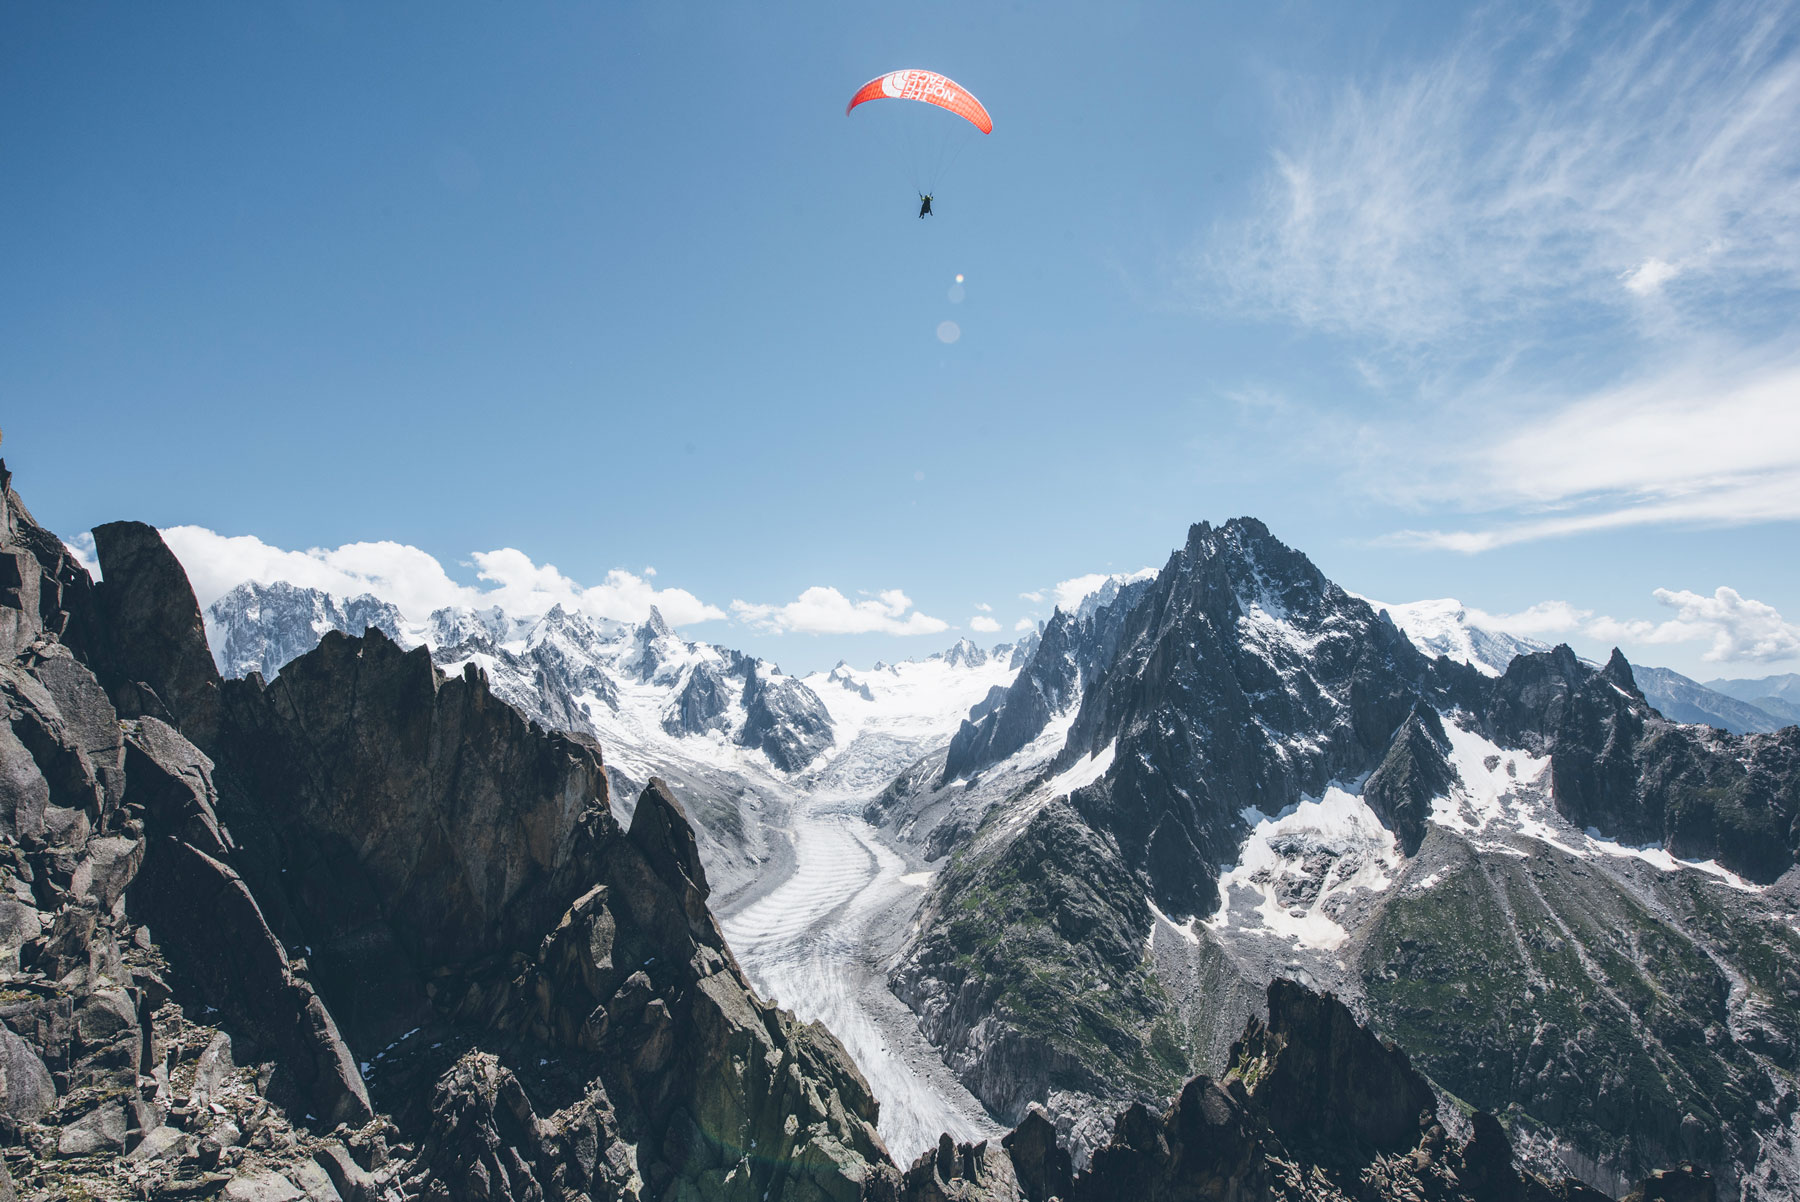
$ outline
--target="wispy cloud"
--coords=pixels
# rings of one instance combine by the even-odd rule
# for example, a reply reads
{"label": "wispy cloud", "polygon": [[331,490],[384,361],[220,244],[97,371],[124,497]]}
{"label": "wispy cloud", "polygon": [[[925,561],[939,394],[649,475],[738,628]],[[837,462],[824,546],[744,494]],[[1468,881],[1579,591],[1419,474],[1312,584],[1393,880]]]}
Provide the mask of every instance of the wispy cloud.
{"label": "wispy cloud", "polygon": [[1800,362],[1757,363],[1738,369],[1716,362],[1690,364],[1663,376],[1597,392],[1533,420],[1503,419],[1472,428],[1436,454],[1393,463],[1386,488],[1403,502],[1440,508],[1449,501],[1464,509],[1500,515],[1475,528],[1407,529],[1386,537],[1392,543],[1473,553],[1524,541],[1636,526],[1673,523],[1724,524],[1800,519]]}
{"label": "wispy cloud", "polygon": [[1474,14],[1447,49],[1378,75],[1327,84],[1282,80],[1289,104],[1258,205],[1243,218],[1217,226],[1195,259],[1211,299],[1327,335],[1342,347],[1345,372],[1376,400],[1348,417],[1342,407],[1301,405],[1309,419],[1283,418],[1285,429],[1330,431],[1334,460],[1357,486],[1401,507],[1441,515],[1382,541],[1469,552],[1547,538],[1655,524],[1730,524],[1800,518],[1800,193],[1800,9],[1785,0],[1732,0],[1720,4],[1491,7]]}
{"label": "wispy cloud", "polygon": [[948,629],[948,622],[913,610],[911,599],[900,589],[885,590],[873,596],[854,602],[834,587],[816,586],[804,590],[796,600],[781,605],[755,604],[735,599],[730,606],[735,617],[747,624],[776,633],[849,634],[883,633],[897,635],[935,634]]}
{"label": "wispy cloud", "polygon": [[654,604],[673,625],[725,618],[725,613],[683,589],[658,589],[643,577],[621,569],[611,570],[598,585],[582,586],[548,564],[539,565],[523,552],[509,547],[471,555],[481,587],[465,585],[452,578],[436,558],[418,547],[391,541],[356,542],[333,548],[284,550],[253,536],[226,536],[200,526],[176,526],[161,532],[183,566],[203,609],[240,583],[282,581],[346,597],[369,593],[391,602],[411,620],[423,620],[438,607],[501,607],[518,616],[541,614],[558,604],[594,616],[636,622],[644,620]]}
{"label": "wispy cloud", "polygon": [[1239,304],[1320,328],[1411,346],[1493,336],[1496,325],[1550,319],[1567,302],[1621,310],[1660,295],[1690,320],[1708,320],[1800,285],[1800,138],[1800,61],[1794,38],[1800,12],[1784,0],[1741,0],[1737,3],[1675,6],[1495,6],[1473,18],[1459,40],[1436,58],[1378,76],[1323,87],[1283,80],[1290,108],[1257,209],[1245,219],[1219,227],[1197,258],[1207,281]]}

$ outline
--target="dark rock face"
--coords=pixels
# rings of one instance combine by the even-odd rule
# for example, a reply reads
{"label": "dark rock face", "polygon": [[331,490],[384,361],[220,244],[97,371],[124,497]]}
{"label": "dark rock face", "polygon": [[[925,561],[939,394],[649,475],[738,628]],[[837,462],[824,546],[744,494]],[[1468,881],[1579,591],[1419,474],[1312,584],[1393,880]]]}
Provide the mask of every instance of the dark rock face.
{"label": "dark rock face", "polygon": [[901,1202],[1015,1202],[1023,1195],[1011,1157],[1004,1152],[991,1150],[988,1141],[958,1144],[947,1133],[942,1135],[938,1146],[921,1154],[904,1175],[900,1192]]}
{"label": "dark rock face", "polygon": [[1083,604],[1074,615],[1057,610],[1041,632],[1021,640],[1013,655],[1021,670],[1009,687],[995,690],[972,710],[948,746],[942,782],[973,775],[1023,748],[1044,731],[1052,719],[1080,702],[1083,690],[1112,662],[1131,610],[1149,590],[1149,581],[1139,581],[1120,586],[1115,582]]}
{"label": "dark rock face", "polygon": [[[422,648],[405,653],[378,631],[356,640],[334,632],[265,687],[258,678],[229,682],[225,699],[234,738],[219,760],[226,784],[226,820],[244,841],[252,873],[266,889],[280,868],[304,867],[300,880],[282,888],[290,912],[312,914],[323,924],[288,938],[321,949],[368,937],[366,900],[379,899],[378,912],[393,941],[432,967],[480,960],[552,927],[568,901],[588,884],[580,839],[583,813],[604,788],[598,753],[571,738],[532,727],[491,694],[473,671],[445,680]],[[329,847],[345,853],[326,857],[308,849]]]}
{"label": "dark rock face", "polygon": [[1268,987],[1269,1021],[1254,1020],[1232,1055],[1234,1065],[1266,1065],[1257,1077],[1269,1126],[1285,1140],[1363,1146],[1389,1153],[1413,1147],[1421,1131],[1420,1115],[1435,1109],[1435,1097],[1425,1080],[1410,1067],[1405,1054],[1361,1026],[1341,1003],[1279,978]]}
{"label": "dark rock face", "polygon": [[928,908],[920,917],[925,936],[889,980],[896,994],[919,1014],[922,1028],[979,1099],[1002,1117],[1021,1116],[1055,1086],[1110,1094],[1123,1085],[1153,1097],[1180,1082],[1186,1064],[1176,1049],[1145,1043],[1167,1006],[1149,979],[1142,948],[1151,917],[1140,887],[1109,846],[1066,803],[1054,802],[1037,812],[1020,838],[1007,844],[996,862],[952,862],[942,896],[957,907],[947,913]]}
{"label": "dark rock face", "polygon": [[218,738],[220,678],[209,647],[193,591],[181,566],[154,528],[139,522],[113,522],[94,529],[94,540],[107,579],[94,589],[97,608],[108,638],[102,675],[113,677],[110,687],[116,703],[130,711],[166,718],[204,751],[210,751]]}
{"label": "dark rock face", "polygon": [[[1247,805],[1271,814],[1336,780],[1354,779],[1376,766],[1419,697],[1434,693],[1433,667],[1391,623],[1325,579],[1305,557],[1277,542],[1260,523],[1246,517],[1217,528],[1198,524],[1129,616],[1111,667],[1086,695],[1061,762],[1117,745],[1109,787],[1083,807],[1092,822],[1116,836],[1127,863],[1146,863],[1152,892],[1163,909],[1175,915],[1209,914],[1218,900],[1216,864],[1231,862],[1246,829],[1237,813]],[[1456,666],[1437,661],[1451,677]]]}
{"label": "dark rock face", "polygon": [[1018,1126],[1000,1141],[1013,1163],[1021,1195],[1030,1202],[1044,1202],[1053,1197],[1067,1197],[1070,1191],[1073,1177],[1071,1158],[1067,1151],[1058,1146],[1055,1130],[1040,1110],[1031,1110]]}
{"label": "dark rock face", "polygon": [[1637,689],[1630,666],[1616,649],[1607,666],[1596,672],[1577,662],[1566,646],[1549,653],[1519,657],[1495,686],[1488,719],[1493,728],[1527,746],[1549,747],[1555,808],[1579,828],[1594,828],[1625,843],[1661,845],[1682,859],[1715,860],[1755,882],[1770,884],[1795,863],[1800,843],[1800,727],[1742,736],[1668,722],[1652,709]]}
{"label": "dark rock face", "polygon": [[373,1115],[361,1075],[329,1012],[307,980],[296,974],[285,950],[269,929],[250,890],[232,869],[178,838],[165,835],[150,842],[143,871],[131,885],[132,910],[160,932],[164,953],[222,1010],[252,1027],[274,1046],[311,1110],[331,1125],[344,1122],[359,1126]]}
{"label": "dark rock face", "polygon": [[726,727],[732,699],[741,693],[743,685],[733,682],[712,664],[701,664],[696,666],[664,715],[662,725],[669,734],[699,734]]}
{"label": "dark rock face", "polygon": [[[1472,1139],[1459,1147],[1437,1121],[1434,1094],[1400,1053],[1357,1024],[1342,1003],[1285,981],[1271,985],[1268,1024],[1253,1023],[1237,1047],[1233,1066],[1222,1081],[1195,1076],[1160,1118],[1136,1104],[1119,1115],[1111,1142],[1095,1152],[1088,1170],[1075,1177],[1062,1196],[1077,1202],[1123,1199],[1429,1199],[1460,1202],[1604,1198],[1575,1181],[1549,1182],[1516,1170],[1506,1132],[1491,1115],[1477,1114]],[[1033,1171],[1043,1162],[1041,1127],[1027,1140],[1025,1124],[1009,1138],[1017,1168]],[[1689,1189],[1699,1176],[1684,1172],[1674,1175]]]}
{"label": "dark rock face", "polygon": [[[16,640],[0,667],[0,1135],[33,1149],[21,1187],[34,1196],[182,1196],[445,1199],[896,1198],[900,1182],[875,1133],[876,1103],[835,1039],[754,998],[706,907],[707,882],[682,808],[658,781],[640,798],[629,833],[611,817],[599,751],[581,739],[547,733],[492,696],[477,670],[447,681],[422,651],[404,652],[379,630],[357,640],[333,633],[274,680],[217,681],[185,578],[149,528],[116,524],[98,542],[108,578],[102,601],[83,610],[84,578],[8,491],[0,556],[37,574],[15,582],[0,624]],[[187,737],[187,725],[206,731],[210,756]],[[57,638],[79,631],[78,651]]]}
{"label": "dark rock face", "polygon": [[1363,796],[1373,811],[1396,836],[1407,856],[1416,854],[1423,839],[1431,802],[1436,798],[1446,796],[1458,775],[1449,761],[1449,743],[1436,710],[1424,704],[1417,704],[1395,737],[1381,763],[1365,782]]}
{"label": "dark rock face", "polygon": [[1047,625],[1036,651],[1008,688],[998,705],[979,705],[984,712],[964,721],[948,747],[942,781],[964,777],[1019,750],[1044,730],[1054,716],[1077,700],[1081,674],[1075,658],[1075,620],[1058,611]]}
{"label": "dark rock face", "polygon": [[[736,652],[722,652],[718,662],[700,662],[689,669],[685,680],[663,715],[662,726],[671,735],[691,735],[717,731],[729,735],[738,746],[763,751],[775,767],[785,772],[799,771],[834,743],[829,714],[812,690],[768,665]],[[741,724],[734,729],[733,703],[742,705]]]}
{"label": "dark rock face", "polygon": [[[125,748],[115,707],[86,662],[103,630],[96,619],[86,574],[27,512],[0,463],[0,683],[0,1131],[0,1139],[27,1148],[25,1190],[39,1189],[38,1164],[62,1157],[108,1158],[123,1151],[128,1132],[156,1123],[136,1089],[145,1033],[131,967],[133,926],[124,899],[144,854],[143,813],[126,801]],[[10,1175],[0,1188],[14,1191]]]}
{"label": "dark rock face", "polygon": [[93,654],[92,639],[96,629],[92,581],[56,536],[38,525],[13,489],[11,473],[0,460],[0,649],[10,656],[42,637],[50,637],[73,651],[84,661]]}
{"label": "dark rock face", "polygon": [[806,685],[754,664],[744,684],[745,723],[738,741],[743,746],[762,749],[776,767],[787,772],[799,771],[834,743],[829,716],[819,700]]}

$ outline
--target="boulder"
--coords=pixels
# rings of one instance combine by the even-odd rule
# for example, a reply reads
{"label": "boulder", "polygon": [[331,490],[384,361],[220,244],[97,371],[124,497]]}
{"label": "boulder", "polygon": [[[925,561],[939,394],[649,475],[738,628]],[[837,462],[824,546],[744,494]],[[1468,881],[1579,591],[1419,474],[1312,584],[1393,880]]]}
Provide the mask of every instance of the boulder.
{"label": "boulder", "polygon": [[1056,1130],[1040,1108],[1033,1107],[1015,1129],[1002,1138],[1002,1146],[1010,1157],[1021,1194],[1029,1202],[1047,1202],[1051,1198],[1062,1198],[1068,1195],[1073,1177],[1070,1153],[1058,1145]]}
{"label": "boulder", "polygon": [[56,1094],[50,1073],[34,1048],[10,1030],[0,1026],[0,1121],[0,1125],[16,1130],[19,1124],[38,1119],[55,1106]]}
{"label": "boulder", "polygon": [[150,834],[175,836],[204,853],[221,859],[229,856],[235,848],[217,816],[212,761],[177,730],[155,717],[142,717],[125,723],[125,756],[128,802],[142,808]]}
{"label": "boulder", "polygon": [[112,1100],[103,1103],[84,1115],[63,1126],[58,1137],[57,1152],[61,1157],[76,1157],[124,1153],[129,1123],[127,1107],[122,1101]]}
{"label": "boulder", "polygon": [[261,1170],[235,1176],[228,1181],[219,1195],[224,1202],[300,1202],[306,1195],[287,1177],[271,1170]]}

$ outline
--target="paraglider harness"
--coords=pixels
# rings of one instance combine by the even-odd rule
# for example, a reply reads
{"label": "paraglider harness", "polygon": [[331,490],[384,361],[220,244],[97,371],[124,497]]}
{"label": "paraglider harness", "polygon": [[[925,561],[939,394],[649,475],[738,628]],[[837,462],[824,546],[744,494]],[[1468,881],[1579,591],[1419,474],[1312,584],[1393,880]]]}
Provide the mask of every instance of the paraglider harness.
{"label": "paraglider harness", "polygon": [[921,192],[920,197],[921,202],[918,217],[922,219],[928,216],[932,215],[932,205],[933,195]]}

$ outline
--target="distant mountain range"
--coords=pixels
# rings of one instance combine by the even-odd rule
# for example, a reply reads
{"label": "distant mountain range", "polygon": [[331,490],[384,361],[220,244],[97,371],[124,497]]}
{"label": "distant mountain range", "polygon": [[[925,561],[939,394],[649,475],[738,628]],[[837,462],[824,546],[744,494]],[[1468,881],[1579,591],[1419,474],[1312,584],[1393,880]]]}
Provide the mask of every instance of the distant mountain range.
{"label": "distant mountain range", "polygon": [[[1677,722],[1706,724],[1737,734],[1773,731],[1800,721],[1800,673],[1741,680],[1716,680],[1702,684],[1672,670],[1633,664],[1633,674],[1646,699],[1663,715]],[[1373,608],[1385,611],[1425,655],[1443,655],[1493,676],[1501,675],[1516,655],[1550,650],[1549,644],[1489,629],[1470,620],[1467,609],[1452,598],[1397,604],[1369,601]]]}
{"label": "distant mountain range", "polygon": [[1752,679],[1715,679],[1706,683],[1707,688],[1745,702],[1787,723],[1800,722],[1800,674],[1790,673]]}

